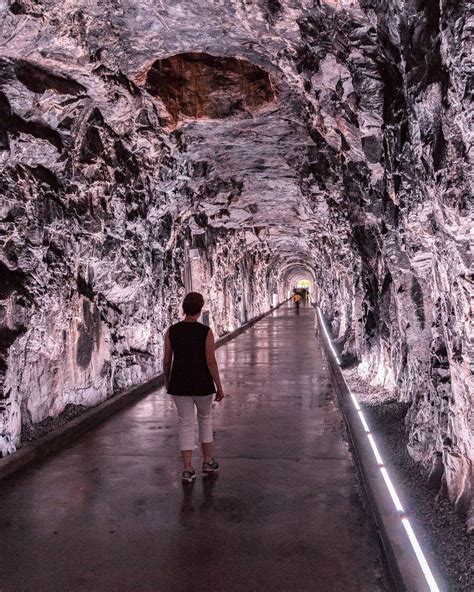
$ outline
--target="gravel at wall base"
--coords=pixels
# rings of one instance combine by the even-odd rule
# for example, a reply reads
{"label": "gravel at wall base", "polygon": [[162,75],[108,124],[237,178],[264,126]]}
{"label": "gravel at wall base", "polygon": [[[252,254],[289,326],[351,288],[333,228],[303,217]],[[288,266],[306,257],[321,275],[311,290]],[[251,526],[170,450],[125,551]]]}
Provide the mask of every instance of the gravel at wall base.
{"label": "gravel at wall base", "polygon": [[21,444],[22,446],[29,442],[35,441],[44,436],[52,431],[62,427],[85,412],[90,410],[90,407],[82,405],[68,404],[62,413],[57,416],[50,416],[36,424],[23,424],[21,435]]}
{"label": "gravel at wall base", "polygon": [[408,454],[406,428],[404,420],[408,408],[407,404],[398,402],[390,392],[371,386],[358,375],[357,368],[344,369],[344,375],[352,391],[356,394],[365,411],[368,424],[375,437],[383,458],[390,464],[390,470],[397,489],[414,521],[418,538],[423,549],[429,550],[435,558],[439,569],[448,585],[449,592],[472,592],[474,588],[474,537],[466,533],[463,517],[457,513],[447,498],[429,486],[418,465]]}

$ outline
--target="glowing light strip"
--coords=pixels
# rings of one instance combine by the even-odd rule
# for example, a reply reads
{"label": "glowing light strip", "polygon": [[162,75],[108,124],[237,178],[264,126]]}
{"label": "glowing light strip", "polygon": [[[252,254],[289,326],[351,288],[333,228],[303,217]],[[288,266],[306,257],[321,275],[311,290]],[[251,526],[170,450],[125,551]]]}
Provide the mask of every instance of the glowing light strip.
{"label": "glowing light strip", "polygon": [[419,544],[415,534],[411,525],[407,517],[403,517],[402,522],[413,548],[414,548],[416,555],[429,586],[431,591],[435,592],[439,592],[439,588],[433,576],[422,550]]}
{"label": "glowing light strip", "polygon": [[395,507],[399,513],[403,513],[404,509],[401,503],[385,466],[380,467],[381,472],[388,490],[389,490],[391,496],[394,503]]}
{"label": "glowing light strip", "polygon": [[353,401],[355,407],[358,412],[362,410],[361,409],[357,399],[353,393],[351,391],[351,397]]}
{"label": "glowing light strip", "polygon": [[[370,430],[367,436],[370,444],[375,457],[380,467],[384,467],[384,463],[379,451],[372,434],[371,435]],[[392,495],[392,493],[389,487],[390,494],[391,493]],[[392,496],[392,498],[395,503],[395,500]]]}
{"label": "glowing light strip", "polygon": [[[342,376],[367,437],[378,465],[386,486],[396,510],[399,514],[402,523],[428,585],[431,592],[441,592],[435,580],[408,518],[404,515],[404,510],[397,493],[386,468],[375,441],[356,396],[351,391],[345,379],[344,374]],[[332,343],[331,339],[319,307],[316,307],[331,350],[339,366],[341,365]]]}
{"label": "glowing light strip", "polygon": [[[370,430],[363,414],[361,410],[362,409],[358,409],[358,414],[361,421],[367,434],[370,434]],[[375,445],[375,442],[374,443]]]}
{"label": "glowing light strip", "polygon": [[317,307],[318,313],[320,317],[321,323],[326,334],[327,339],[333,354],[338,364],[339,365],[340,365],[340,361],[336,352],[332,344],[332,342],[323,319],[321,311],[319,307]]}

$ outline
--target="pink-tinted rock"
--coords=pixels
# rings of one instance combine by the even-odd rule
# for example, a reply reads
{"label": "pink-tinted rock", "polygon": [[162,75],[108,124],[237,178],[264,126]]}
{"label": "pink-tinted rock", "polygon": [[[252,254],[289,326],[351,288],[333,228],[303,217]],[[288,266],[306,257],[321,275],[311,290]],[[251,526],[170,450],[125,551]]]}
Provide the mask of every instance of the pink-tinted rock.
{"label": "pink-tinted rock", "polygon": [[407,417],[407,447],[433,485],[448,494],[473,527],[472,486],[472,350],[470,343],[472,184],[469,141],[472,130],[468,89],[471,62],[467,6],[456,2],[347,1],[236,1],[80,2],[61,4],[48,0],[4,0],[1,5],[0,110],[0,452],[7,455],[19,445],[21,426],[58,413],[69,403],[91,405],[160,371],[163,329],[179,315],[179,302],[185,290],[197,284],[207,294],[211,325],[221,334],[268,308],[276,292],[282,299],[300,275],[316,281],[314,289],[347,356],[358,359],[361,375],[394,391],[410,408]]}

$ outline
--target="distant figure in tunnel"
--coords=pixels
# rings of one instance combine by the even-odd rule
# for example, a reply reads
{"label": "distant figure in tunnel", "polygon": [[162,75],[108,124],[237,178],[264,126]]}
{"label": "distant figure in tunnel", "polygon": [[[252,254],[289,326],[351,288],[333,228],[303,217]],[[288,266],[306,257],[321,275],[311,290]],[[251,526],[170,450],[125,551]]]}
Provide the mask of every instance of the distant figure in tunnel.
{"label": "distant figure in tunnel", "polygon": [[298,292],[296,292],[293,296],[293,300],[295,308],[297,313],[299,313],[300,304],[302,299],[301,294]]}
{"label": "distant figure in tunnel", "polygon": [[195,446],[195,406],[197,411],[199,430],[199,439],[201,443],[203,456],[203,474],[208,475],[217,473],[220,465],[213,459],[212,404],[215,392],[215,400],[221,402],[224,396],[216,360],[213,331],[207,326],[198,322],[204,303],[203,295],[196,292],[190,292],[185,297],[183,303],[184,320],[173,325],[166,332],[163,366],[165,382],[168,393],[172,395],[177,408],[178,416],[179,443],[183,464],[182,483],[191,483],[196,479],[196,473],[192,465],[192,452]]}

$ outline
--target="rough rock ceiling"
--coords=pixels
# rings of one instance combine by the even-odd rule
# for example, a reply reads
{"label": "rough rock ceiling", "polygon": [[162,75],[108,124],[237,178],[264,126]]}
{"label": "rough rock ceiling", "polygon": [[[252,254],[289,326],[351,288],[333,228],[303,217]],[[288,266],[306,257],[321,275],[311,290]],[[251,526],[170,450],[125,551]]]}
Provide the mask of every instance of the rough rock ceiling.
{"label": "rough rock ceiling", "polygon": [[194,119],[217,119],[253,117],[260,109],[274,100],[274,93],[268,72],[243,59],[215,57],[203,52],[192,53],[182,53],[155,61],[147,73],[145,87],[149,93],[163,101],[170,116],[170,123],[175,124],[179,121],[185,122]]}
{"label": "rough rock ceiling", "polygon": [[[20,82],[31,77],[37,91],[49,89],[77,96],[84,87],[77,81],[66,83],[72,60],[74,77],[79,79],[78,62],[86,71],[81,75],[99,74],[104,65],[112,71],[120,70],[124,75],[163,100],[160,121],[165,127],[176,125],[173,101],[180,101],[182,143],[186,146],[183,156],[196,166],[205,163],[206,187],[196,187],[203,210],[212,225],[230,227],[271,227],[270,236],[283,254],[306,250],[311,235],[327,223],[324,203],[318,208],[328,189],[311,174],[304,178],[305,192],[301,190],[303,169],[321,157],[308,131],[309,122],[335,151],[357,161],[365,161],[360,137],[365,134],[372,144],[379,142],[381,117],[368,99],[359,109],[348,68],[337,63],[332,53],[323,58],[319,74],[301,74],[305,56],[299,57],[304,37],[304,13],[311,3],[197,2],[189,1],[177,3],[122,2],[120,7],[105,8],[101,5],[73,2],[69,19],[57,19],[52,16],[54,3],[35,4],[19,3],[15,13],[41,12],[41,18],[22,21],[21,32],[15,33],[15,17],[7,16],[15,42],[12,53],[26,51],[30,61],[50,66],[52,71],[28,76],[28,62],[14,65]],[[367,32],[371,24],[363,11],[352,8],[350,14],[351,39],[344,40],[359,61],[364,61],[363,53],[374,50]],[[177,97],[171,98],[164,83],[158,91],[160,77],[176,70],[185,68],[188,63],[188,72],[173,91]],[[109,124],[118,129],[125,124],[129,109],[124,100],[122,108],[107,114]],[[191,103],[200,101],[199,94],[209,98],[207,107],[197,109],[198,123],[190,124]],[[101,81],[89,78],[87,94],[97,100],[103,90]],[[233,67],[238,75],[233,89],[230,73]],[[214,196],[209,200],[206,194],[211,183]],[[192,78],[200,80],[201,89],[193,86]],[[64,71],[64,78],[54,75],[58,68]],[[92,55],[98,63],[87,67]],[[239,85],[245,94],[239,98]],[[353,125],[359,116],[361,123]],[[334,3],[339,10],[342,3]]]}
{"label": "rough rock ceiling", "polygon": [[[203,114],[195,125],[183,119],[182,142],[186,147],[183,157],[198,165],[203,163],[205,183],[193,177],[193,184],[202,210],[211,226],[230,228],[266,228],[269,245],[285,258],[297,252],[308,259],[313,236],[327,226],[326,200],[331,182],[323,173],[318,180],[310,170],[314,161],[326,160],[308,131],[315,128],[331,150],[356,162],[366,162],[364,151],[380,153],[381,102],[380,95],[371,99],[356,95],[348,67],[336,62],[334,55],[324,53],[319,72],[301,73],[305,66],[305,56],[300,55],[304,39],[304,10],[315,7],[310,2],[210,2],[197,4],[189,0],[172,7],[167,2],[154,8],[140,4],[133,8],[136,23],[150,22],[154,25],[134,40],[132,52],[126,42],[130,39],[129,11],[125,24],[119,16],[116,23],[117,43],[111,48],[104,48],[108,56],[116,52],[122,68],[125,60],[127,75],[139,84],[145,78],[145,87],[159,98],[161,90],[149,88],[158,64],[178,62],[181,70],[191,52],[199,52],[201,89],[196,92],[189,73],[182,77],[179,86],[180,101],[187,104],[201,94],[213,97],[210,101],[220,105],[221,111],[197,109]],[[371,28],[369,17],[352,2],[348,19],[346,45],[351,44],[355,63],[359,62],[361,71],[371,69],[372,82],[363,82],[372,93],[379,77],[373,59],[375,38],[366,32]],[[226,79],[222,80],[222,69],[237,59],[247,67],[239,72],[242,92],[235,91]],[[271,83],[271,89],[252,86],[256,70],[262,72],[259,80]],[[156,55],[164,56],[149,68],[149,47],[156,47]],[[374,174],[382,175],[379,160],[370,154]],[[326,5],[339,10],[344,3],[336,2]],[[175,116],[165,114],[164,120],[174,124]],[[122,27],[127,30],[124,38],[120,32]],[[235,101],[228,101],[228,90]],[[342,190],[334,187],[335,194]]]}

